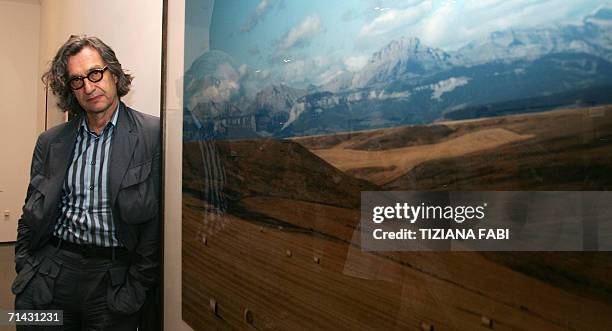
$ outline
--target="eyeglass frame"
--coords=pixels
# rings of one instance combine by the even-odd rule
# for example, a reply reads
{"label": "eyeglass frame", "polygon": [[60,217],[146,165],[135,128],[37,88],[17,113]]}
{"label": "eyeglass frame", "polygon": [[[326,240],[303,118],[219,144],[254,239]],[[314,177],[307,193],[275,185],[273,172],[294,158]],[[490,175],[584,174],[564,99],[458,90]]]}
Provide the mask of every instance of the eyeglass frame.
{"label": "eyeglass frame", "polygon": [[[106,67],[100,68],[90,70],[86,76],[77,76],[73,77],[68,80],[68,86],[69,86],[71,90],[75,91],[80,89],[84,87],[85,85],[85,81],[83,80],[87,79],[92,83],[96,83],[101,81],[104,77],[104,72],[109,69],[108,64]],[[91,80],[90,76],[95,73],[99,73],[101,74],[100,79],[96,80]],[[81,84],[78,88],[74,88],[71,83],[77,80],[81,82]]]}

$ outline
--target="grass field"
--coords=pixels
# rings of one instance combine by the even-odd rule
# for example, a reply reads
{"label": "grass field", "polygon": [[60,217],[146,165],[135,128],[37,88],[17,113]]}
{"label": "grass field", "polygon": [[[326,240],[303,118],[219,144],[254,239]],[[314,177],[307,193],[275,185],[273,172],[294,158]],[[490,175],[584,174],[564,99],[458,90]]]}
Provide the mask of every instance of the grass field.
{"label": "grass field", "polygon": [[[437,330],[612,330],[612,257],[609,253],[535,252],[364,252],[361,248],[358,222],[360,192],[366,190],[427,190],[554,189],[587,190],[609,189],[612,184],[612,107],[577,109],[468,121],[437,123],[431,126],[407,127],[278,141],[269,139],[215,142],[215,155],[203,154],[202,142],[184,144],[182,244],[183,319],[196,330],[223,329],[308,330],[418,330],[430,326]],[[220,209],[203,199],[207,165],[216,159],[226,174],[217,184],[226,207]],[[216,305],[216,314],[211,308],[211,299]]]}

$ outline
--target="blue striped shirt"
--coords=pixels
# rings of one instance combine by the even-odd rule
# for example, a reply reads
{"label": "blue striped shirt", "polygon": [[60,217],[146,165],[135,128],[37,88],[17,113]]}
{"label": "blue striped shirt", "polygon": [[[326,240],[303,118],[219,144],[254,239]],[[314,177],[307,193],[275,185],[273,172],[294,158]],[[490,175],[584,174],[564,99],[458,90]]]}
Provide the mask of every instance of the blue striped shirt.
{"label": "blue striped shirt", "polygon": [[91,244],[104,247],[113,247],[122,246],[117,239],[113,219],[109,194],[109,162],[112,144],[113,133],[116,126],[119,110],[119,106],[110,121],[99,136],[89,129],[85,116],[83,119],[77,135],[72,161],[63,184],[60,206],[61,210],[59,218],[54,229],[54,236],[67,241],[79,244]]}

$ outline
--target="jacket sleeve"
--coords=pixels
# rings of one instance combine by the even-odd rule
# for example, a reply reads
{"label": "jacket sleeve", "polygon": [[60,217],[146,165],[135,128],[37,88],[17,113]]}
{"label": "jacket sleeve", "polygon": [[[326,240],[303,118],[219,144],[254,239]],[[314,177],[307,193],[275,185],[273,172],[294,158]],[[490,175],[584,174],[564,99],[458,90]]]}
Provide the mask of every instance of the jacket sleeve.
{"label": "jacket sleeve", "polygon": [[[30,239],[30,229],[24,220],[24,215],[23,213],[18,221],[17,234],[17,240],[15,246],[15,268],[18,273],[21,269],[25,261],[30,255],[29,249]],[[31,163],[30,178],[30,183],[28,186],[27,192],[24,204],[29,200],[34,190],[32,183],[32,180],[37,176],[43,174],[44,154],[41,139],[39,135],[34,149]]]}

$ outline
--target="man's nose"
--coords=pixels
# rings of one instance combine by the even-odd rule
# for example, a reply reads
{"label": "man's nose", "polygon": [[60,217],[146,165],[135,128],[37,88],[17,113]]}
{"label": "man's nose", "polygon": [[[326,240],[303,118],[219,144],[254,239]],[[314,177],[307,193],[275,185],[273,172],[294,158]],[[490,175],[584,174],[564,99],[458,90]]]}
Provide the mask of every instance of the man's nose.
{"label": "man's nose", "polygon": [[84,84],[83,88],[85,93],[87,94],[91,94],[95,89],[95,84],[90,81],[86,78],[85,80],[84,78]]}

